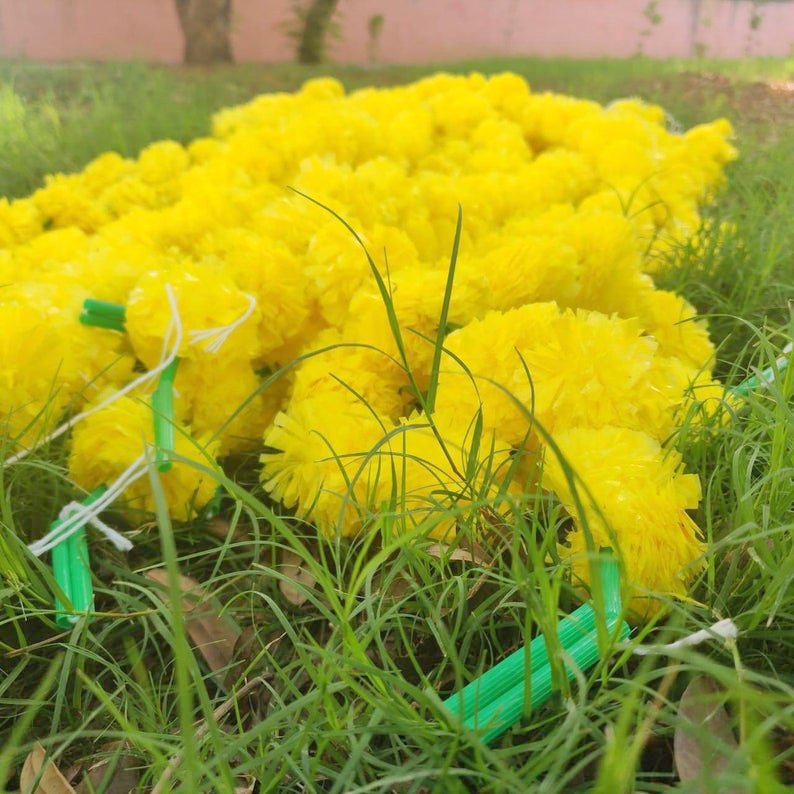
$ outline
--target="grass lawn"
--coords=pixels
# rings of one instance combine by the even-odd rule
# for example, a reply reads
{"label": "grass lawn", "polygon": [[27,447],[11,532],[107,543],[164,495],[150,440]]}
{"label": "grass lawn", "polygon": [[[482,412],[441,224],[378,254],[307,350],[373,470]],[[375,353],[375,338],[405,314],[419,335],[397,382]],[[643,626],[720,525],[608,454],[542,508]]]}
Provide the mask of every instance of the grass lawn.
{"label": "grass lawn", "polygon": [[[721,686],[738,747],[728,752],[703,738],[702,758],[713,748],[724,756],[723,778],[713,791],[774,791],[794,782],[794,367],[770,387],[749,397],[740,416],[723,426],[684,428],[681,444],[689,470],[700,475],[704,497],[696,519],[709,543],[705,569],[687,603],[670,603],[658,619],[634,631],[645,642],[668,642],[730,616],[741,630],[735,644],[715,641],[667,656],[617,653],[588,676],[578,678],[490,747],[444,722],[439,700],[575,607],[578,597],[537,554],[538,538],[549,531],[540,512],[511,537],[482,539],[483,553],[474,560],[451,560],[425,544],[398,543],[377,550],[367,542],[319,542],[264,499],[250,460],[234,461],[237,501],[226,501],[221,518],[173,529],[162,514],[128,557],[97,546],[94,563],[101,618],[62,633],[45,620],[48,592],[39,569],[9,542],[9,530],[27,542],[40,535],[71,494],[64,478],[61,448],[0,476],[0,790],[16,790],[22,763],[38,740],[53,754],[59,769],[119,757],[139,770],[144,791],[160,783],[184,791],[231,791],[258,779],[261,792],[660,791],[676,783],[673,740],[682,692],[695,675],[708,675]],[[451,71],[517,71],[537,90],[550,89],[605,101],[632,94],[662,104],[682,127],[726,115],[735,125],[741,158],[729,168],[729,186],[712,212],[737,231],[720,250],[709,243],[698,257],[689,249],[660,276],[663,286],[684,294],[707,318],[719,353],[718,376],[734,384],[773,361],[794,333],[794,61],[768,60],[742,62],[546,61],[527,59],[443,65]],[[114,64],[53,66],[0,63],[0,196],[19,197],[35,189],[49,172],[75,170],[106,149],[130,155],[162,137],[187,141],[208,131],[211,112],[265,91],[290,90],[325,69],[279,66],[239,66],[207,71]],[[190,648],[191,615],[180,609],[179,590],[166,588],[163,601],[153,596],[146,570],[162,565],[200,581],[237,637],[233,664],[219,676]],[[349,87],[407,82],[436,67],[330,68]],[[287,549],[316,584],[299,605],[283,558]],[[264,680],[220,715],[233,689],[260,676]]]}

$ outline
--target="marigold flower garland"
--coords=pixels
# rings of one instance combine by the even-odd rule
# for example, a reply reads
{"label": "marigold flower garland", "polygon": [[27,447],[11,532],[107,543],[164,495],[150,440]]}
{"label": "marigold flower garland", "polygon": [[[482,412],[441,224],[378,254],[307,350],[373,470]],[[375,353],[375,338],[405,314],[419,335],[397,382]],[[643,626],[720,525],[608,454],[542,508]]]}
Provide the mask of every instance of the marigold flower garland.
{"label": "marigold flower garland", "polygon": [[[681,472],[680,457],[664,446],[692,399],[722,394],[711,376],[713,348],[704,325],[684,298],[655,288],[651,275],[666,252],[700,233],[700,209],[722,184],[724,165],[736,156],[724,119],[680,133],[667,130],[663,109],[631,99],[608,105],[532,90],[514,74],[454,76],[441,73],[408,86],[346,92],[332,79],[311,80],[298,93],[265,95],[215,115],[212,135],[183,146],[168,140],[148,146],[135,161],[104,153],[77,174],[53,176],[29,198],[0,202],[0,378],[0,406],[6,433],[22,451],[53,429],[66,410],[89,409],[136,377],[135,364],[150,369],[163,359],[171,316],[166,290],[172,288],[185,330],[175,387],[178,455],[199,462],[263,445],[262,482],[271,495],[328,534],[353,535],[384,503],[400,508],[407,522],[440,536],[454,532],[454,515],[534,476],[518,458],[545,459],[541,483],[569,509],[576,525],[564,552],[576,557],[584,548],[582,520],[598,542],[618,542],[633,586],[682,594],[703,546],[688,511],[699,503],[698,478]],[[150,383],[78,422],[70,439],[70,476],[87,490],[114,479],[151,443]],[[212,495],[212,478],[183,461],[161,475],[174,517],[185,520]],[[458,205],[465,213],[433,415],[426,416],[415,390],[429,387]],[[88,297],[121,304],[126,308],[126,334],[79,325],[80,306]],[[395,317],[390,317],[366,256],[345,225],[300,192],[329,207],[357,231],[389,288]],[[550,434],[584,485],[584,516],[578,515],[571,484],[543,434]],[[191,343],[190,330],[232,328],[216,346]],[[144,479],[126,493],[128,505],[152,509]],[[261,373],[274,371],[303,356],[277,383],[263,390]]]}

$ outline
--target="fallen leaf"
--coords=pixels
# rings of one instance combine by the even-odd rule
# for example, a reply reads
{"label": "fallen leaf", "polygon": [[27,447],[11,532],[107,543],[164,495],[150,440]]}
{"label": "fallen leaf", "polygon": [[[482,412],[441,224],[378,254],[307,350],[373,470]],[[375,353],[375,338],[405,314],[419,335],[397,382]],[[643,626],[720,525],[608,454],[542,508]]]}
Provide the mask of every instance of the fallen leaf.
{"label": "fallen leaf", "polygon": [[101,791],[105,794],[129,794],[136,789],[140,778],[137,768],[139,762],[125,752],[130,746],[125,742],[114,742],[100,748],[108,755],[91,765],[87,771],[83,780],[75,789],[76,794],[92,794],[97,791]]}
{"label": "fallen leaf", "polygon": [[472,544],[470,549],[461,545],[453,548],[444,544],[434,543],[426,549],[426,553],[430,556],[440,559],[445,559],[451,561],[463,561],[475,563],[479,565],[488,565],[489,561],[484,550],[476,544]]}
{"label": "fallen leaf", "polygon": [[412,582],[403,571],[399,571],[387,581],[388,572],[379,571],[375,580],[375,591],[391,599],[398,600],[410,593],[412,589]]}
{"label": "fallen leaf", "polygon": [[[183,607],[186,618],[186,627],[190,638],[196,650],[201,654],[219,685],[223,686],[226,668],[231,664],[240,631],[226,616],[221,616],[208,608],[208,596],[193,578],[179,575],[179,587],[183,594]],[[145,572],[146,577],[166,588],[168,587],[168,575],[166,569],[158,568]],[[157,591],[161,598],[166,594],[162,591]]]}
{"label": "fallen leaf", "polygon": [[[730,717],[722,702],[724,694],[716,682],[708,676],[697,676],[687,686],[679,703],[678,714],[681,721],[674,732],[674,758],[676,770],[682,782],[700,781],[705,784],[711,783],[728,768],[738,747],[733,731]],[[719,791],[729,794],[736,790],[723,788]]]}
{"label": "fallen leaf", "polygon": [[[206,528],[209,533],[220,540],[226,542],[229,538],[231,527],[230,521],[225,518],[218,517],[207,520]],[[245,544],[246,548],[250,548],[250,535],[239,522],[231,535],[231,542],[237,544]]]}
{"label": "fallen leaf", "polygon": [[75,794],[75,790],[57,768],[53,762],[46,760],[46,751],[40,743],[36,744],[25,760],[20,775],[20,789],[22,794]]}
{"label": "fallen leaf", "polygon": [[281,549],[279,571],[287,578],[279,580],[279,588],[282,594],[293,605],[300,606],[308,600],[307,590],[313,589],[316,583],[313,576],[305,566],[301,557],[295,552],[290,549]]}
{"label": "fallen leaf", "polygon": [[258,790],[258,781],[253,775],[240,775],[237,779],[234,794],[254,794],[254,792]]}
{"label": "fallen leaf", "polygon": [[209,533],[223,541],[225,541],[228,537],[230,529],[230,522],[224,518],[216,516],[210,519],[206,522],[206,528]]}

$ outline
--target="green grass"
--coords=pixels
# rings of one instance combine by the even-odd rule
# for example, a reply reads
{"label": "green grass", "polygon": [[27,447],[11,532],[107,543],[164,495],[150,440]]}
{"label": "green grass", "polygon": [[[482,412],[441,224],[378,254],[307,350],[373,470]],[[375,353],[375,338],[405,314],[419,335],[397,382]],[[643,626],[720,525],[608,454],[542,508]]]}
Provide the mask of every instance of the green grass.
{"label": "green grass", "polygon": [[[100,618],[62,634],[51,625],[51,574],[23,553],[22,540],[39,536],[71,491],[65,479],[63,449],[57,446],[3,473],[0,483],[0,555],[0,782],[13,791],[22,762],[36,740],[51,751],[60,768],[101,757],[106,742],[127,739],[146,790],[160,779],[174,755],[182,760],[170,783],[181,791],[231,791],[238,776],[255,775],[264,791],[397,792],[660,791],[673,784],[672,735],[678,721],[676,704],[691,675],[705,672],[722,684],[741,745],[715,791],[776,791],[794,759],[794,414],[794,367],[769,389],[749,398],[745,410],[726,425],[686,425],[679,440],[690,468],[701,476],[705,495],[697,519],[710,541],[705,570],[693,592],[693,604],[668,604],[663,620],[640,628],[662,643],[731,616],[742,630],[735,646],[715,642],[674,655],[638,658],[621,651],[591,674],[577,679],[490,748],[445,722],[440,699],[514,649],[580,602],[552,557],[558,511],[536,494],[527,495],[527,510],[503,539],[495,532],[478,537],[484,556],[473,563],[436,557],[427,542],[393,533],[400,516],[395,505],[370,519],[371,533],[351,543],[318,541],[311,530],[269,504],[255,484],[251,461],[238,461],[225,505],[229,531],[220,539],[204,522],[173,528],[161,503],[156,522],[144,526],[129,558],[96,545],[94,561]],[[712,336],[719,345],[719,375],[733,384],[771,362],[794,333],[794,216],[794,127],[785,101],[746,81],[792,79],[792,61],[658,63],[642,59],[624,62],[518,61],[454,64],[447,69],[518,70],[537,86],[608,100],[631,93],[661,102],[685,125],[726,112],[736,124],[742,158],[730,168],[729,185],[712,214],[735,224],[735,231],[718,251],[707,239],[703,256],[684,249],[660,280],[690,298],[711,320]],[[123,65],[52,67],[0,64],[0,195],[25,195],[50,171],[77,169],[103,149],[132,154],[159,137],[186,140],[207,131],[210,112],[262,91],[294,88],[315,72],[294,66],[229,68],[208,72]],[[190,649],[176,585],[177,570],[196,578],[245,632],[227,687],[263,675],[264,683],[219,722],[211,712],[229,696]],[[279,591],[279,554],[295,552],[317,583],[301,607],[290,606]],[[350,86],[411,80],[432,67],[348,68],[333,70]],[[143,573],[164,564],[171,586],[158,598]],[[710,84],[690,74],[705,71],[728,76]]]}

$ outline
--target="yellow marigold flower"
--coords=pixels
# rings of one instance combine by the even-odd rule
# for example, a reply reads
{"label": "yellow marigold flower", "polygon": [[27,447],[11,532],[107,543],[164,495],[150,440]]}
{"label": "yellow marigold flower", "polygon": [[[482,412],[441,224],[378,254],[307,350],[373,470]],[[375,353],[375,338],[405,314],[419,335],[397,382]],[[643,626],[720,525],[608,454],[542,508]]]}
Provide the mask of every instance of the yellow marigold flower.
{"label": "yellow marigold flower", "polygon": [[652,288],[651,283],[642,277],[641,243],[637,238],[630,222],[620,214],[592,211],[581,211],[571,216],[564,228],[567,241],[575,250],[580,266],[577,294],[568,302],[561,295],[558,299],[560,303],[598,311],[608,314],[617,313],[626,318],[636,316],[637,305]]}
{"label": "yellow marigold flower", "polygon": [[41,214],[33,200],[29,199],[20,199],[10,202],[4,198],[0,198],[0,249],[7,248],[26,242],[42,232],[42,221]]}
{"label": "yellow marigold flower", "polygon": [[492,429],[512,445],[522,445],[535,419],[550,433],[564,428],[616,426],[646,431],[661,439],[670,431],[676,407],[684,403],[689,371],[680,369],[671,375],[656,355],[657,343],[644,333],[637,319],[620,319],[589,311],[560,311],[554,303],[534,303],[503,313],[493,312],[448,336],[445,346],[463,365],[459,365],[449,357],[444,358],[439,388],[439,410],[457,418],[458,425],[470,421],[481,404],[486,428]]}
{"label": "yellow marigold flower", "polygon": [[523,77],[513,73],[506,72],[491,76],[484,88],[484,93],[496,110],[501,112],[512,120],[519,121],[522,116],[525,105],[530,95],[530,87]]}
{"label": "yellow marigold flower", "polygon": [[246,360],[238,361],[217,357],[210,357],[199,360],[186,360],[180,363],[175,381],[176,409],[197,436],[217,442],[217,453],[220,457],[255,448],[285,402],[289,381],[286,376],[263,389],[263,379],[255,374]]}
{"label": "yellow marigold flower", "polygon": [[175,141],[162,141],[151,144],[143,149],[138,158],[137,167],[138,174],[145,183],[159,187],[175,180],[189,165],[189,156],[183,147]]}
{"label": "yellow marigold flower", "polygon": [[290,402],[288,408],[276,416],[273,427],[265,436],[264,442],[269,451],[262,455],[262,482],[271,496],[310,521],[325,535],[353,535],[359,531],[370,505],[379,506],[386,493],[384,486],[386,476],[391,477],[387,462],[380,464],[379,445],[392,425],[388,418],[379,416],[364,405],[336,392],[318,393],[313,396]]}
{"label": "yellow marigold flower", "polygon": [[350,232],[333,218],[318,228],[312,236],[305,264],[305,272],[313,287],[312,292],[317,301],[324,319],[331,326],[340,328],[344,321],[350,301],[358,288],[372,278],[370,266],[363,250]]}
{"label": "yellow marigold flower", "polygon": [[112,185],[132,171],[134,167],[132,162],[123,158],[115,152],[106,152],[89,163],[82,172],[82,184],[92,196],[99,196]]}
{"label": "yellow marigold flower", "polygon": [[[599,429],[571,429],[554,435],[565,464],[550,449],[546,450],[542,479],[544,489],[553,491],[574,520],[575,527],[561,551],[572,560],[575,576],[589,581],[589,548],[615,547],[625,565],[628,594],[633,608],[642,613],[648,609],[647,597],[653,593],[685,595],[687,584],[700,568],[704,547],[699,529],[686,511],[697,507],[700,497],[698,476],[681,473],[680,456],[672,450],[666,450],[644,432],[604,426]],[[567,474],[572,470],[578,499]]]}
{"label": "yellow marigold flower", "polygon": [[121,351],[118,335],[103,331],[93,334],[76,321],[85,293],[78,288],[41,282],[18,282],[2,287],[3,299],[0,303],[0,387],[0,416],[4,417],[6,434],[23,445],[28,445],[57,423],[68,404],[79,407],[84,397],[100,386],[125,380],[131,371],[132,360]]}
{"label": "yellow marigold flower", "polygon": [[390,157],[399,161],[416,162],[428,155],[432,148],[435,140],[435,130],[433,116],[427,108],[414,108],[408,109],[402,108],[396,114],[384,131],[386,142],[385,151]]}
{"label": "yellow marigold flower", "polygon": [[475,457],[470,424],[459,428],[446,422],[444,416],[438,416],[438,425],[435,433],[423,415],[414,412],[399,422],[399,432],[392,433],[386,448],[388,456],[381,462],[382,474],[391,493],[399,517],[407,530],[421,526],[429,536],[449,541],[455,534],[458,521],[470,518],[473,512],[492,503],[510,470],[512,448],[489,431],[483,431]]}
{"label": "yellow marigold flower", "polygon": [[190,142],[187,146],[187,152],[193,165],[204,163],[220,156],[224,151],[224,144],[216,139],[211,137],[200,137]]}
{"label": "yellow marigold flower", "polygon": [[161,358],[173,314],[166,288],[170,284],[174,294],[184,332],[178,352],[179,357],[194,359],[209,356],[233,359],[254,359],[261,350],[255,333],[259,323],[258,310],[254,308],[247,320],[228,334],[218,353],[208,352],[206,348],[210,341],[195,343],[191,332],[204,331],[232,324],[245,315],[252,303],[223,269],[206,265],[185,263],[167,271],[151,272],[144,275],[130,294],[126,312],[126,330],[136,355],[151,369]]}
{"label": "yellow marigold flower", "polygon": [[254,232],[238,228],[219,235],[212,247],[216,255],[222,259],[227,270],[234,279],[239,288],[257,299],[260,319],[258,333],[261,356],[268,359],[274,351],[299,338],[302,345],[306,341],[305,326],[313,307],[307,287],[302,261],[285,246],[275,239],[265,246],[261,237]]}
{"label": "yellow marigold flower", "polygon": [[341,82],[335,78],[325,77],[311,79],[304,83],[298,93],[298,99],[309,99],[314,101],[323,100],[333,100],[342,98],[345,94],[345,89]]}
{"label": "yellow marigold flower", "polygon": [[44,232],[34,237],[24,244],[16,247],[13,253],[19,280],[31,281],[47,273],[68,275],[69,270],[79,270],[89,244],[89,237],[77,227],[71,227]]}
{"label": "yellow marigold flower", "polygon": [[32,199],[45,222],[55,227],[75,226],[87,232],[95,231],[110,219],[104,207],[93,201],[90,195],[85,189],[79,175],[62,175],[47,176],[46,185],[34,193]]}
{"label": "yellow marigold flower", "polygon": [[695,372],[705,368],[709,373],[713,364],[714,348],[709,338],[706,322],[697,318],[695,309],[683,298],[671,292],[662,290],[653,290],[646,293],[637,307],[637,313],[647,330],[659,343],[660,352],[665,356],[678,358]]}
{"label": "yellow marigold flower", "polygon": [[82,265],[83,285],[88,297],[119,304],[125,305],[132,289],[144,274],[166,266],[173,261],[172,255],[163,255],[156,246],[132,239],[125,232],[122,224],[110,224],[102,228],[99,234],[92,237],[77,261]]}
{"label": "yellow marigold flower", "polygon": [[601,107],[595,102],[577,99],[558,94],[548,93],[532,94],[526,102],[521,122],[525,134],[534,150],[540,150],[560,145],[566,137],[569,127],[578,120],[591,118],[602,112]]}
{"label": "yellow marigold flower", "polygon": [[405,407],[408,378],[399,361],[382,348],[366,343],[370,340],[349,339],[335,330],[330,329],[319,334],[303,354],[307,356],[296,370],[292,390],[292,400],[298,402],[308,398],[319,391],[325,394],[338,394],[340,398],[353,404],[361,401],[377,407],[378,412],[396,419],[401,415]]}
{"label": "yellow marigold flower", "polygon": [[[129,397],[122,397],[106,408],[88,417],[74,428],[68,471],[73,480],[88,491],[102,484],[109,484],[121,475],[154,442],[152,409],[145,401]],[[158,474],[172,517],[185,522],[212,499],[217,484],[213,477],[187,463],[175,462],[168,472]],[[215,450],[205,439],[192,439],[189,428],[179,426],[175,431],[175,453],[206,468],[212,467]],[[122,501],[127,509],[153,512],[156,507],[149,479],[145,477],[127,487]]]}
{"label": "yellow marigold flower", "polygon": [[156,190],[150,185],[146,184],[139,176],[133,173],[122,178],[107,188],[103,193],[101,198],[110,213],[117,216],[121,216],[139,208],[153,208],[158,206],[159,200]]}
{"label": "yellow marigold flower", "polygon": [[577,304],[576,296],[581,292],[582,266],[577,252],[562,235],[556,236],[537,234],[504,239],[502,245],[494,246],[478,263],[488,281],[488,302],[490,309],[505,310],[521,306],[528,303],[556,300],[563,304]]}
{"label": "yellow marigold flower", "polygon": [[13,300],[6,294],[0,304],[0,415],[2,419],[4,435],[24,446],[28,445],[57,423],[71,395],[71,386],[76,378],[78,367],[78,354],[68,328],[57,311],[50,305],[34,300],[29,301]]}

